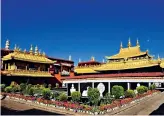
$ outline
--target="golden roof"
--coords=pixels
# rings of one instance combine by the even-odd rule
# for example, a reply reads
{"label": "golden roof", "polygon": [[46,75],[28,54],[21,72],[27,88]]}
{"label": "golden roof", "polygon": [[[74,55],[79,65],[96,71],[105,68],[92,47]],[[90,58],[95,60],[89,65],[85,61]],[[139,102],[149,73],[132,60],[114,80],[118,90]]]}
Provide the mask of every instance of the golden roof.
{"label": "golden roof", "polygon": [[97,71],[95,71],[94,72],[93,67],[76,67],[74,71],[77,73],[97,73]]}
{"label": "golden roof", "polygon": [[43,55],[36,55],[23,52],[15,50],[14,52],[7,55],[2,58],[3,61],[5,61],[13,59],[17,60],[26,61],[40,63],[42,63],[52,64],[56,61],[53,61],[45,57],[47,56]]}
{"label": "golden roof", "polygon": [[110,57],[108,56],[105,58],[110,59],[114,59],[127,58],[132,57],[139,56],[147,54],[147,52],[142,52],[140,51],[140,47],[138,46],[134,46],[136,47],[122,48],[120,49],[119,53]]}
{"label": "golden roof", "polygon": [[117,59],[126,58],[139,56],[143,55],[147,55],[146,54],[150,57],[152,56],[148,55],[148,51],[144,52],[143,53],[140,49],[140,46],[138,40],[137,41],[137,45],[132,47],[130,41],[130,40],[129,38],[128,47],[127,48],[123,48],[122,43],[121,41],[120,49],[119,53],[115,55],[111,56],[106,56],[107,59]]}
{"label": "golden roof", "polygon": [[162,59],[160,65],[161,68],[164,68],[164,59]]}
{"label": "golden roof", "polygon": [[157,60],[153,60],[143,59],[141,60],[132,61],[124,62],[111,62],[104,64],[101,65],[101,67],[94,68],[94,70],[99,71],[114,70],[119,70],[130,69],[141,68],[155,66],[159,65],[159,61]]}

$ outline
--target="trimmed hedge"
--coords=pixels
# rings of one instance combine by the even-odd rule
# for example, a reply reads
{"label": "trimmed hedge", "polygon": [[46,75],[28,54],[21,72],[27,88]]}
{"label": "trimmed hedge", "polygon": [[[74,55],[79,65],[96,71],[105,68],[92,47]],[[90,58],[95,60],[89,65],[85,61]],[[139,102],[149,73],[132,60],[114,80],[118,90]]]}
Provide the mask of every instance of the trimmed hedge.
{"label": "trimmed hedge", "polygon": [[130,98],[136,97],[135,96],[135,92],[132,90],[127,90],[125,93],[125,97]]}
{"label": "trimmed hedge", "polygon": [[76,102],[80,101],[81,95],[82,94],[78,91],[75,91],[71,93],[72,100],[75,102]]}
{"label": "trimmed hedge", "polygon": [[139,94],[142,94],[148,91],[148,87],[144,86],[141,86],[137,87],[137,90]]}
{"label": "trimmed hedge", "polygon": [[112,95],[114,95],[115,99],[119,99],[120,97],[124,95],[124,88],[121,86],[116,85],[112,87]]}

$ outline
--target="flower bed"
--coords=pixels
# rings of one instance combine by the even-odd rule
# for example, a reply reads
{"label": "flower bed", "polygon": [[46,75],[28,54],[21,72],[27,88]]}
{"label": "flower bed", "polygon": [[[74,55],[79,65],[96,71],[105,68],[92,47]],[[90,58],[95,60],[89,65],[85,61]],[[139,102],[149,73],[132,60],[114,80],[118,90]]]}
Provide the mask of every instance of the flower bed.
{"label": "flower bed", "polygon": [[[61,108],[76,112],[81,112],[91,114],[95,113],[96,112],[92,112],[93,107],[91,106],[81,104],[77,103],[74,103],[66,101],[67,102],[57,101],[48,100],[41,98],[37,98],[36,100],[36,97],[30,96],[25,96],[21,94],[4,93],[1,93],[1,95],[6,95],[10,97],[8,98],[13,98],[18,100],[22,100],[30,102],[33,102],[45,105],[54,107]],[[133,98],[127,98],[119,100],[115,100],[110,104],[98,106],[99,114],[104,114],[106,112],[111,112],[109,111],[114,110],[122,106],[126,105],[130,103],[132,103],[138,100],[140,100],[153,94],[153,93],[160,92],[156,90],[152,90],[154,91],[149,91],[143,94],[140,94],[136,96]]]}

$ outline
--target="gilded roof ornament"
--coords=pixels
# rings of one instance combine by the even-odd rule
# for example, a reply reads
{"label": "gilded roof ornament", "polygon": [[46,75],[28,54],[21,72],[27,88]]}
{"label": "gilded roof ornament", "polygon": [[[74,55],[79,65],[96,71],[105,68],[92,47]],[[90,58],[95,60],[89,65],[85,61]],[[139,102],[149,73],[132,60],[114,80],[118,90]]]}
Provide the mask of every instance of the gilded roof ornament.
{"label": "gilded roof ornament", "polygon": [[18,49],[17,48],[17,45],[15,44],[14,50]]}
{"label": "gilded roof ornament", "polygon": [[36,45],[35,50],[35,55],[38,55],[38,47]]}
{"label": "gilded roof ornament", "polygon": [[81,59],[79,57],[79,62],[81,62]]}
{"label": "gilded roof ornament", "polygon": [[91,59],[91,61],[95,61],[95,57],[92,56]]}
{"label": "gilded roof ornament", "polygon": [[26,53],[26,49],[24,49],[24,53]]}
{"label": "gilded roof ornament", "polygon": [[161,61],[159,54],[158,55],[158,61]]}
{"label": "gilded roof ornament", "polygon": [[30,49],[30,54],[33,54],[33,48],[32,43]]}
{"label": "gilded roof ornament", "polygon": [[73,60],[71,59],[71,55],[69,55],[69,61]]}
{"label": "gilded roof ornament", "polygon": [[39,55],[41,55],[41,50],[39,50]]}
{"label": "gilded roof ornament", "polygon": [[42,55],[45,56],[46,56],[45,52],[44,51]]}
{"label": "gilded roof ornament", "polygon": [[130,36],[128,42],[128,47],[132,47],[131,46]]}
{"label": "gilded roof ornament", "polygon": [[139,43],[138,37],[137,39],[137,46],[140,46]]}
{"label": "gilded roof ornament", "polygon": [[120,47],[122,50],[123,47],[122,43],[121,41]]}
{"label": "gilded roof ornament", "polygon": [[8,39],[7,40],[5,45],[5,49],[9,50],[10,43]]}

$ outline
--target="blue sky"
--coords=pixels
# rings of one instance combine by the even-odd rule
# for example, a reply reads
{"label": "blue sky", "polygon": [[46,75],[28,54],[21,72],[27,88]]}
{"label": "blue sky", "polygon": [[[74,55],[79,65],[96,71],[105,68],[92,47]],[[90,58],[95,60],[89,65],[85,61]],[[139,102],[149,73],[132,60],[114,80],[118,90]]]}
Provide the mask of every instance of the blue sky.
{"label": "blue sky", "polygon": [[128,38],[131,37],[132,46],[136,44],[136,39],[138,38],[141,46],[141,50],[145,51],[149,48],[150,54],[157,56],[158,54],[162,57],[164,57],[163,47],[164,43],[164,1],[162,0],[95,0],[2,0],[2,47],[4,47],[5,42],[7,38],[9,39],[11,44],[11,48],[14,48],[14,44],[18,44],[21,48],[29,50],[31,44],[36,45],[43,51],[45,51],[47,55],[55,57],[63,58],[68,59],[68,55],[72,55],[72,58],[76,63],[80,57],[82,61],[90,60],[90,56],[95,56],[95,59],[101,61],[105,56],[109,56],[117,53],[119,49],[121,40],[123,42],[123,46],[127,47]]}

